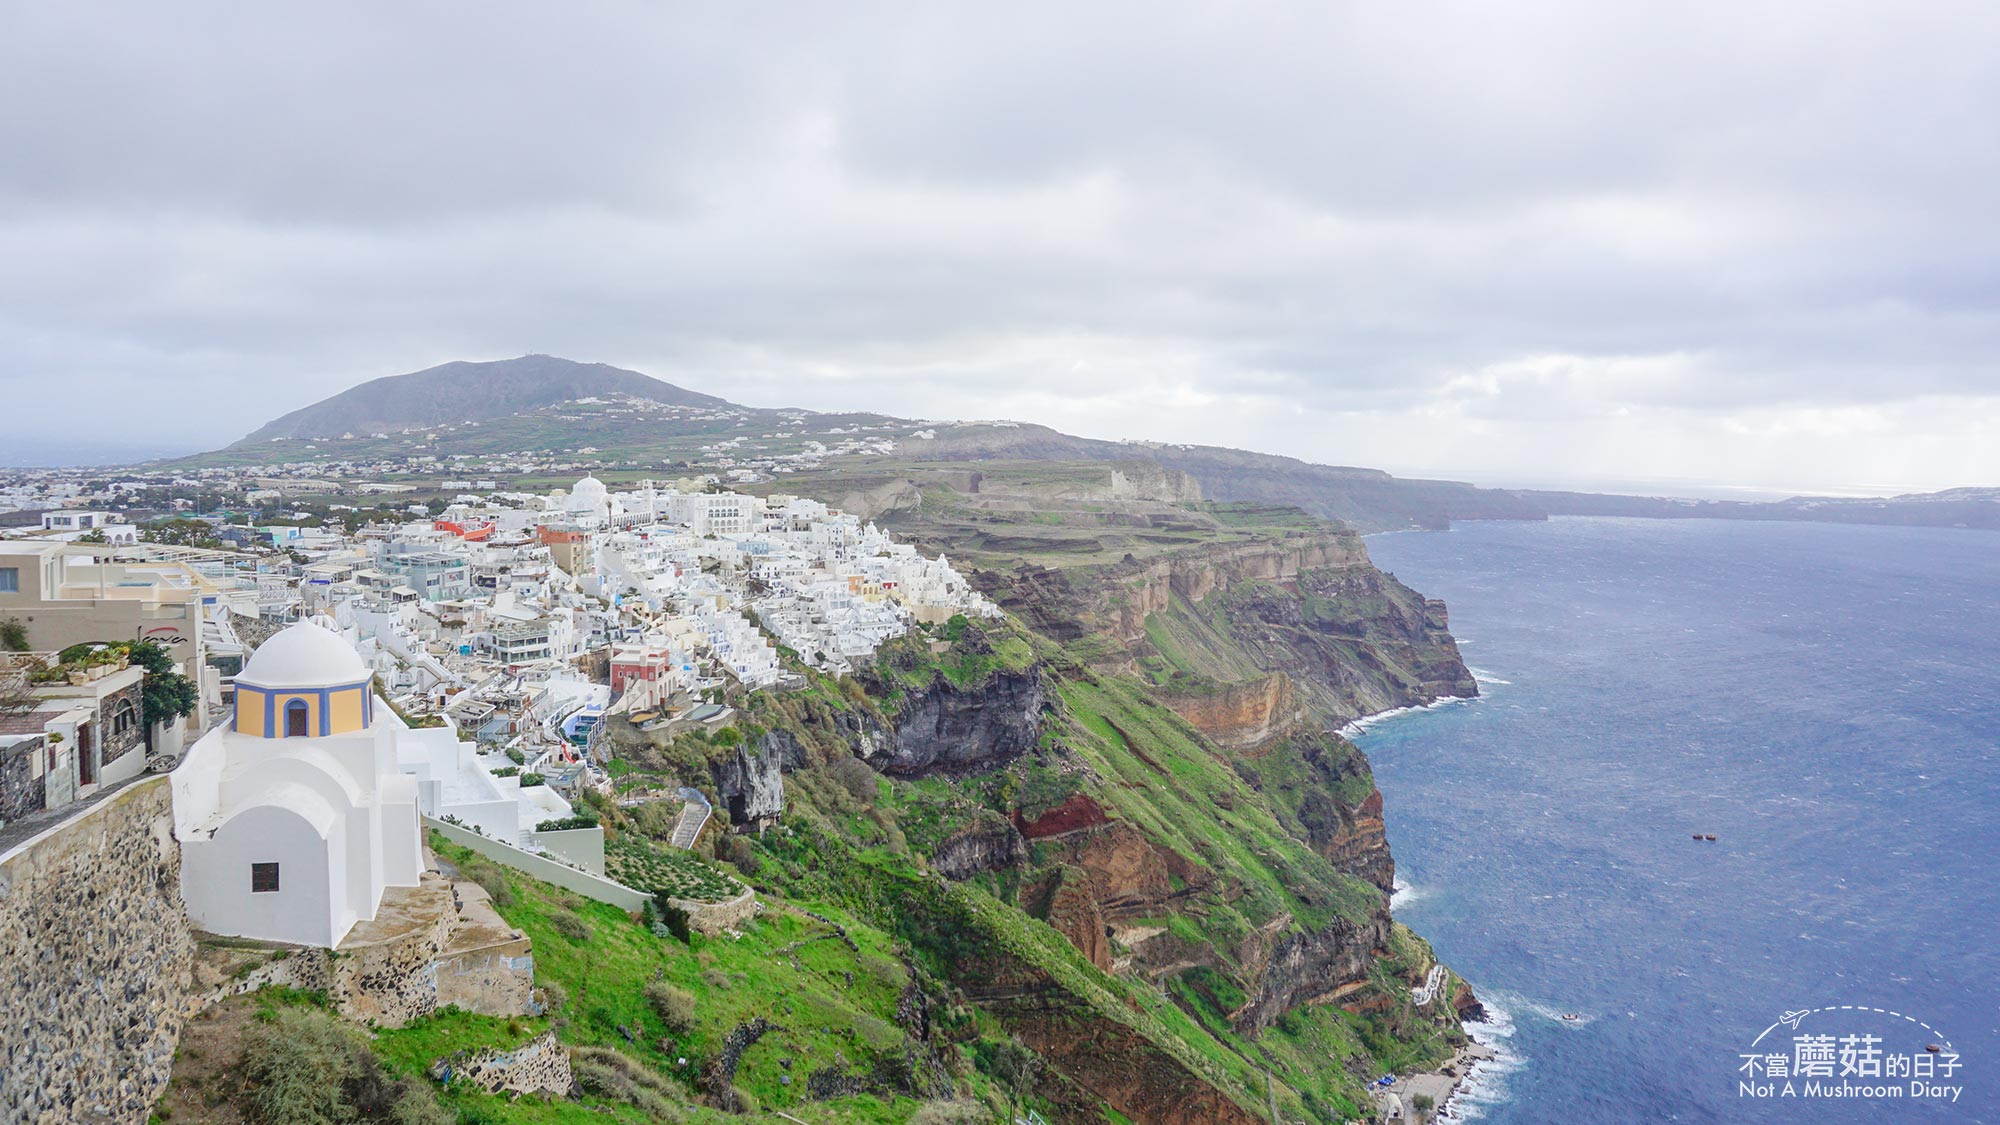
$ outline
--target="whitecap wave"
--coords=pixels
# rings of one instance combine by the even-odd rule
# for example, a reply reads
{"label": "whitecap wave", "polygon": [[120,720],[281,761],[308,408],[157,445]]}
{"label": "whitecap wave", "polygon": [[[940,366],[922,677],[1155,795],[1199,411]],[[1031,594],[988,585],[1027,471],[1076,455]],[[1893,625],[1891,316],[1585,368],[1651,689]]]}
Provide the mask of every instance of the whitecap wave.
{"label": "whitecap wave", "polygon": [[1475,667],[1466,666],[1476,682],[1480,684],[1503,686],[1511,686],[1511,681],[1504,679],[1489,671]]}
{"label": "whitecap wave", "polygon": [[1437,709],[1453,705],[1476,702],[1478,697],[1444,697],[1427,704],[1394,708],[1352,720],[1337,732],[1343,738],[1351,740],[1376,725],[1401,716]]}
{"label": "whitecap wave", "polygon": [[1486,1018],[1478,1021],[1465,1020],[1464,1027],[1473,1038],[1493,1050],[1493,1058],[1474,1062],[1438,1120],[1446,1122],[1472,1122],[1484,1118],[1488,1111],[1508,1101],[1510,1097],[1510,1077],[1528,1066],[1528,1060],[1510,1046],[1510,1041],[1516,1029],[1512,1013],[1482,993],[1481,1002]]}
{"label": "whitecap wave", "polygon": [[1398,909],[1423,896],[1426,892],[1397,877],[1393,883],[1390,904],[1392,911]]}

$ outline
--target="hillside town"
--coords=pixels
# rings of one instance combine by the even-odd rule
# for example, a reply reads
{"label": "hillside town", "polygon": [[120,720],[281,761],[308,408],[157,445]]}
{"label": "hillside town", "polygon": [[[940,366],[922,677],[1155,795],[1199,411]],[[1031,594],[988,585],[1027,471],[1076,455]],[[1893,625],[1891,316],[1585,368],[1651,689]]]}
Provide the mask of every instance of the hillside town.
{"label": "hillside town", "polygon": [[[715,478],[652,482],[619,492],[588,474],[564,490],[482,492],[476,479],[447,504],[375,511],[353,527],[337,517],[271,524],[184,511],[138,524],[65,493],[31,525],[0,531],[0,629],[9,705],[0,717],[0,825],[84,798],[153,768],[171,768],[241,704],[245,663],[265,640],[302,621],[343,643],[377,693],[409,726],[398,754],[422,812],[566,862],[601,868],[601,846],[566,855],[564,825],[580,790],[610,781],[590,752],[607,714],[657,726],[721,715],[745,692],[786,689],[806,666],[838,674],[868,662],[881,642],[921,626],[999,612],[942,557],[928,558],[857,517],[808,498],[730,493]],[[187,683],[185,710],[141,722],[142,655]]]}

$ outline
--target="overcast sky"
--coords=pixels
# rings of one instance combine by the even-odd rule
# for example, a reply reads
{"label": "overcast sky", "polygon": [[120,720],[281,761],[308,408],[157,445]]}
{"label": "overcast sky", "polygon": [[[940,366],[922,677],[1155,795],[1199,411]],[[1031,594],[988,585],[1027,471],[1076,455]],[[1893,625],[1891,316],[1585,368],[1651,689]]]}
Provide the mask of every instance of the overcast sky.
{"label": "overcast sky", "polygon": [[0,461],[216,446],[351,383],[447,361],[544,352],[623,365],[749,404],[1036,421],[1092,436],[1201,441],[1489,483],[1712,481],[1790,489],[1932,488],[2000,481],[2000,7],[1982,3],[1300,4],[661,5],[657,3],[101,4],[10,4],[0,67],[0,392],[7,404]]}

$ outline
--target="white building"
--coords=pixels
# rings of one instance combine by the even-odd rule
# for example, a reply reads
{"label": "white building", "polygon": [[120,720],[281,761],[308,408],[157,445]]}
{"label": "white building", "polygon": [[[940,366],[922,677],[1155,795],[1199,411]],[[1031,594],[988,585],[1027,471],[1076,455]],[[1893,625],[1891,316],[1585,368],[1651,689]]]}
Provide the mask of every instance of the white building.
{"label": "white building", "polygon": [[237,676],[234,718],[197,741],[172,774],[176,834],[182,843],[181,890],[193,924],[212,933],[322,947],[336,946],[358,921],[373,919],[387,887],[416,885],[423,867],[417,779],[402,773],[397,744],[408,728],[372,694],[369,670],[349,642],[317,624],[302,621],[266,640]]}

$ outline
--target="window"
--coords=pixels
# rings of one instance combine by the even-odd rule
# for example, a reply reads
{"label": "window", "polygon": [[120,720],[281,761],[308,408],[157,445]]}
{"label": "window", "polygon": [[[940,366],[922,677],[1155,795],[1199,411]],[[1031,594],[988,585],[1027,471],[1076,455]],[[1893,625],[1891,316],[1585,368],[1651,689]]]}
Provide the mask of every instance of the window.
{"label": "window", "polygon": [[308,737],[308,708],[303,700],[293,700],[286,705],[286,737]]}
{"label": "window", "polygon": [[256,893],[276,892],[280,890],[279,870],[280,864],[276,862],[251,863],[251,892]]}
{"label": "window", "polygon": [[137,710],[129,700],[120,705],[115,712],[113,720],[113,735],[123,735],[130,731],[136,722]]}
{"label": "window", "polygon": [[0,567],[0,593],[15,593],[19,591],[19,569],[15,567]]}

